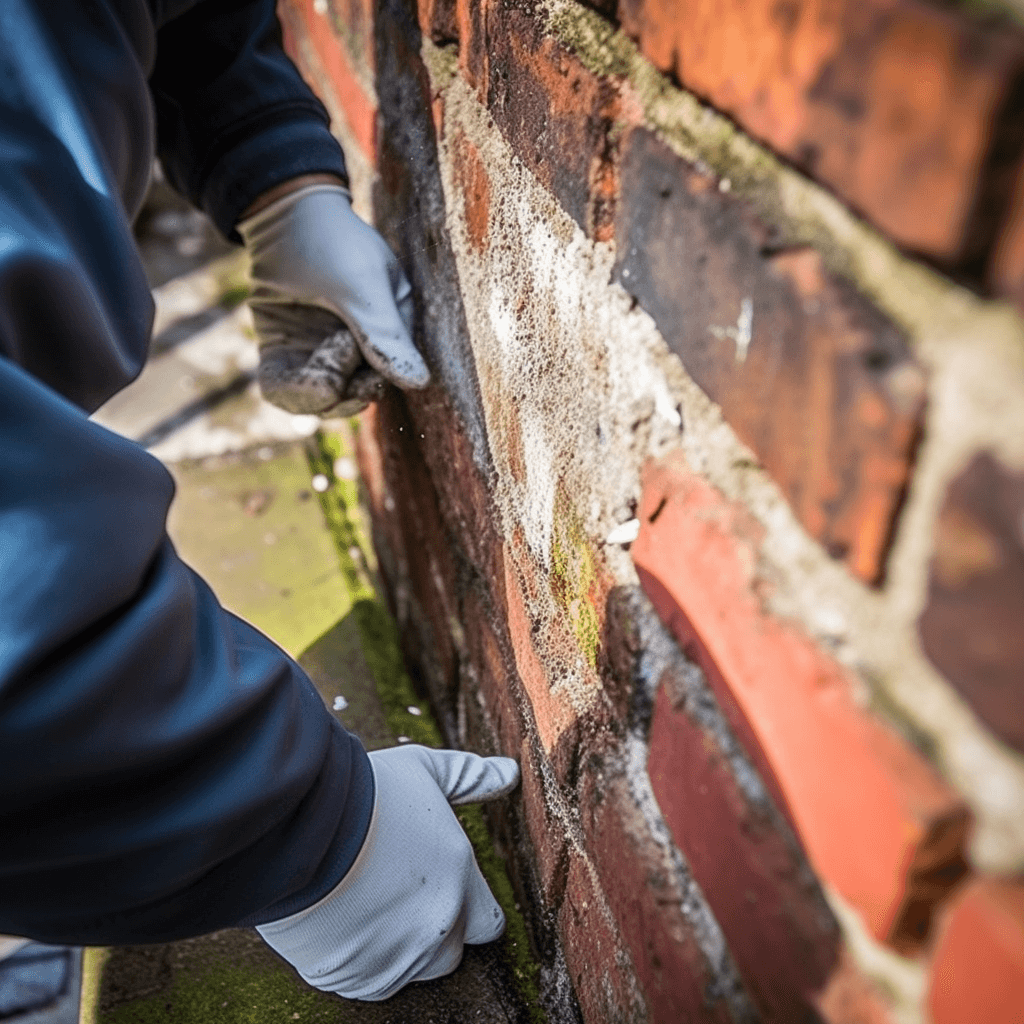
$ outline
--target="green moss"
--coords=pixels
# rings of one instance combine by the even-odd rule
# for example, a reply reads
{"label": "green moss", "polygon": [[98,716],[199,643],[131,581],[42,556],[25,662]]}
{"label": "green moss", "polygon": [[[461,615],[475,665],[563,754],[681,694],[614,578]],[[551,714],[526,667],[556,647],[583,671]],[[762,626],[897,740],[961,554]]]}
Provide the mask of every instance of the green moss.
{"label": "green moss", "polygon": [[565,500],[560,499],[556,504],[554,536],[552,546],[552,562],[551,585],[554,596],[564,610],[582,651],[591,667],[596,667],[600,643],[600,620],[592,600],[592,593],[597,581],[596,569],[589,542],[574,512]]}
{"label": "green moss", "polygon": [[[369,544],[362,518],[357,482],[337,479],[332,468],[340,456],[353,457],[348,440],[344,435],[319,433],[307,447],[312,472],[325,474],[331,485],[320,496],[324,515],[336,545],[342,572],[355,603],[353,607],[362,642],[364,656],[371,670],[389,727],[397,736],[407,736],[412,741],[434,747],[443,746],[443,737],[426,703],[419,698],[404,667],[397,629],[367,570]],[[472,843],[479,867],[506,916],[505,951],[523,1001],[534,1024],[542,1024],[548,1018],[539,1005],[539,969],[533,957],[524,918],[516,906],[513,889],[504,862],[496,853],[479,806],[464,806],[455,811]],[[409,707],[416,707],[421,714],[410,714]]]}

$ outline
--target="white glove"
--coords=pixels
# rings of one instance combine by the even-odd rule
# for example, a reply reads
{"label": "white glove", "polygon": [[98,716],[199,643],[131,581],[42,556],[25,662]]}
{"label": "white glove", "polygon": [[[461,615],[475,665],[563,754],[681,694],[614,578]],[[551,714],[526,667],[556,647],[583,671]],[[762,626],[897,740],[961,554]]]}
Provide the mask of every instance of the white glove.
{"label": "white glove", "polygon": [[430,980],[451,973],[461,962],[464,944],[483,944],[501,936],[506,920],[479,870],[470,843],[450,806],[494,799],[511,791],[519,782],[519,768],[513,759],[409,745],[369,753],[376,785],[375,805],[368,834],[352,867],[335,889],[313,906],[281,920],[258,926],[261,936],[313,986],[353,999],[384,1000],[412,981]]}
{"label": "white glove", "polygon": [[260,349],[259,381],[265,398],[291,412],[348,415],[380,396],[385,379],[404,389],[425,387],[429,380],[428,368],[410,339],[413,317],[412,289],[397,259],[380,235],[352,212],[348,190],[339,185],[312,184],[291,192],[236,225],[251,254],[253,291],[250,302]]}

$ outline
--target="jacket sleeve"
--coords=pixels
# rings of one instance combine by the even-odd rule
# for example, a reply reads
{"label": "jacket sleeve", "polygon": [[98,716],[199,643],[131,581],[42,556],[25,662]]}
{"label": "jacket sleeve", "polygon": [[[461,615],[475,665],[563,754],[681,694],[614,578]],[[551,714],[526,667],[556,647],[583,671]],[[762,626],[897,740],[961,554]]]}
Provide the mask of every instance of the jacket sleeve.
{"label": "jacket sleeve", "polygon": [[202,0],[158,30],[156,64],[150,80],[157,113],[158,154],[171,183],[212,218],[224,235],[238,242],[234,226],[243,210],[265,190],[303,173],[330,172],[347,180],[342,150],[328,129],[329,117],[283,50],[274,0]]}
{"label": "jacket sleeve", "polygon": [[[310,906],[333,888],[352,864],[366,835],[373,803],[373,779],[366,753],[329,713],[301,668],[264,635],[222,609],[207,586],[179,560],[164,529],[173,483],[163,466],[138,446],[89,421],[86,414],[136,374],[145,357],[152,304],[114,178],[116,125],[97,133],[98,114],[123,107],[101,101],[110,59],[130,63],[131,53],[111,51],[120,37],[90,10],[83,26],[54,16],[49,27],[29,0],[0,2],[0,443],[0,931],[51,942],[93,944],[165,941],[230,925],[265,923]],[[100,63],[91,82],[83,82],[89,54]],[[150,135],[141,129],[123,145],[143,145]],[[70,45],[80,47],[74,65],[64,57]]]}
{"label": "jacket sleeve", "polygon": [[0,931],[46,941],[88,944],[164,941],[241,923],[265,923],[311,905],[334,886],[355,859],[369,824],[374,788],[367,758],[359,742],[333,719],[300,667],[261,633],[221,608],[207,586],[179,560],[163,528],[174,485],[162,465],[132,443],[107,431],[6,359],[0,360]]}

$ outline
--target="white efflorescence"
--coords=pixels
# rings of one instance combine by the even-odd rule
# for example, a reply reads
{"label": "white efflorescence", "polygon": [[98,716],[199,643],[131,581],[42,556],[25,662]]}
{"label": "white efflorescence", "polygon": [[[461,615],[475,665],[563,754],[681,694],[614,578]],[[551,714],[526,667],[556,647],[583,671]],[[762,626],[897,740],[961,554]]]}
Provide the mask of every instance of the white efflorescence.
{"label": "white efflorescence", "polygon": [[[447,92],[441,162],[448,217],[478,378],[503,532],[517,558],[529,558],[548,580],[562,572],[573,578],[529,591],[534,642],[543,653],[548,677],[580,712],[597,697],[597,673],[579,648],[566,641],[567,618],[578,635],[586,633],[586,576],[597,556],[622,584],[635,583],[635,573],[623,546],[633,540],[638,526],[622,525],[622,508],[635,508],[640,496],[640,469],[645,460],[679,445],[683,424],[671,378],[678,365],[649,318],[619,285],[610,285],[615,255],[612,245],[592,242],[516,157],[466,85],[456,78]],[[469,238],[456,170],[459,144],[470,138],[485,166],[490,186],[486,245]],[[514,537],[524,538],[527,554],[514,546]]]}

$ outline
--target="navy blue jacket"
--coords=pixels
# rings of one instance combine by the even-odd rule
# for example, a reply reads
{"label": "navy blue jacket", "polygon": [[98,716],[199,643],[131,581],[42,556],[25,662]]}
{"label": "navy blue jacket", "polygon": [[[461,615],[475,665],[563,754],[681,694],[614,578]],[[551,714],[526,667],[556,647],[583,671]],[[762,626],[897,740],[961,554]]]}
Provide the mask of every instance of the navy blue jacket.
{"label": "navy blue jacket", "polygon": [[174,485],[163,467],[139,447],[92,423],[86,416],[138,374],[146,355],[154,309],[129,225],[143,198],[156,146],[170,180],[230,234],[240,212],[262,191],[300,173],[345,170],[324,112],[284,54],[271,0],[4,0],[0,4],[0,931],[50,942],[94,944],[160,941],[279,918],[318,901],[346,873],[364,839],[372,807],[373,780],[363,747],[332,718],[302,670],[265,636],[221,608],[207,586],[179,560],[164,530]]}

